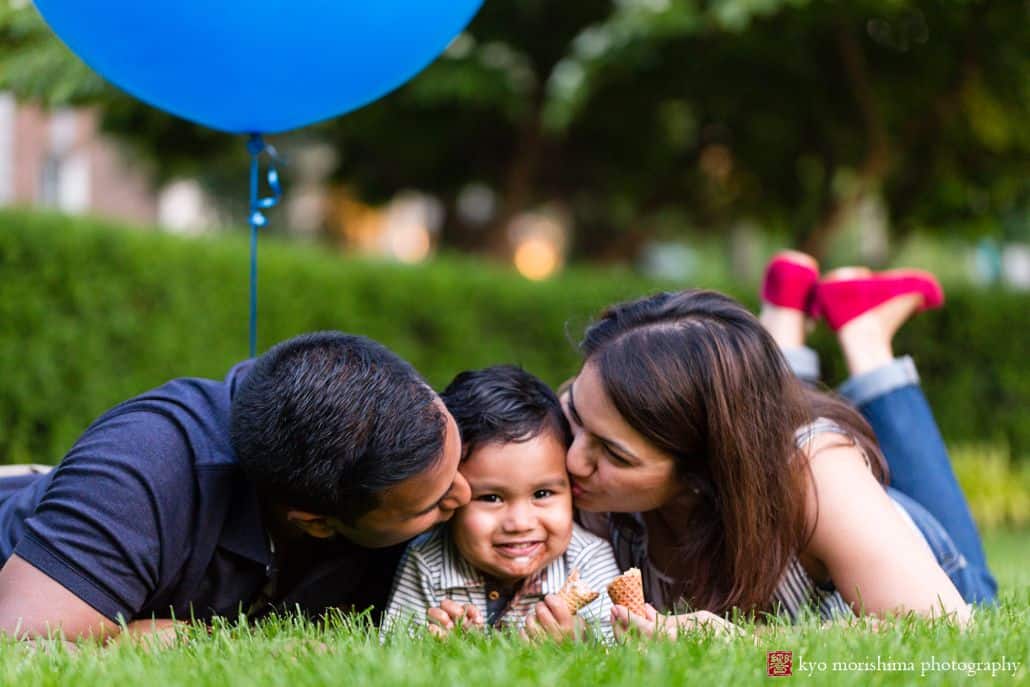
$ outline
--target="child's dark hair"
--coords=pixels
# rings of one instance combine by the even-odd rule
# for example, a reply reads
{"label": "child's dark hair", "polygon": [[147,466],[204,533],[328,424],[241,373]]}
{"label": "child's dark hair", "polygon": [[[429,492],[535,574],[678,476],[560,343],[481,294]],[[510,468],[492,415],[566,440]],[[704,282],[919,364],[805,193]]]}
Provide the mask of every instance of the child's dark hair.
{"label": "child's dark hair", "polygon": [[458,374],[440,396],[455,419],[460,431],[462,444],[462,460],[467,459],[477,448],[490,443],[524,442],[549,431],[567,448],[572,442],[571,432],[557,397],[551,389],[537,377],[514,365],[499,365]]}

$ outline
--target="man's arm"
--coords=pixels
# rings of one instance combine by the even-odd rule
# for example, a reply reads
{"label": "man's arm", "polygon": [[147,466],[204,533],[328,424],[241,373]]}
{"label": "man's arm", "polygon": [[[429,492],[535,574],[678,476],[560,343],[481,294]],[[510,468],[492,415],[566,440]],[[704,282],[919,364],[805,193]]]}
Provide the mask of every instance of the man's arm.
{"label": "man's arm", "polygon": [[126,626],[127,634],[122,632],[122,626],[114,623],[55,581],[15,554],[0,570],[0,632],[19,639],[31,640],[60,632],[63,639],[70,642],[80,638],[108,640],[120,635],[156,641],[158,646],[171,644],[177,637],[182,622],[169,619],[139,620],[131,622]]}
{"label": "man's arm", "polygon": [[193,530],[194,498],[191,452],[179,427],[166,418],[148,413],[127,413],[96,424],[83,435],[58,467],[31,516],[25,522],[24,532],[0,573],[0,630],[28,639],[61,632],[68,641],[83,638],[106,639],[121,633],[120,620],[134,621],[145,608],[153,592],[178,574],[188,555]]}
{"label": "man's arm", "polygon": [[60,584],[16,555],[12,555],[0,571],[0,631],[20,639],[33,639],[62,633],[65,639],[73,641],[79,638],[104,639],[118,634],[121,628]]}

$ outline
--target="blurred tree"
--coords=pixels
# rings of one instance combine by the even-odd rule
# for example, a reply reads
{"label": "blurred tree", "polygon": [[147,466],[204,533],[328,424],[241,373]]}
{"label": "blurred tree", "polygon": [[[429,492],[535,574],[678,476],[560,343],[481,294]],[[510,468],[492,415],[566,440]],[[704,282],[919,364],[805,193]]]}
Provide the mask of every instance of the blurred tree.
{"label": "blurred tree", "polygon": [[[976,223],[1030,207],[1030,86],[1030,6],[1017,2],[951,2],[947,0],[861,0],[849,2],[759,0],[712,2],[642,0],[625,3],[598,31],[594,42],[606,47],[577,59],[583,85],[569,91],[565,138],[570,160],[586,160],[579,152],[603,141],[607,163],[600,167],[596,160],[567,177],[614,194],[633,188],[633,215],[683,202],[697,222],[719,226],[739,214],[790,226],[797,245],[817,255],[864,196],[883,194],[895,234],[919,225],[942,227]],[[619,102],[642,106],[613,108]]]}
{"label": "blurred tree", "polygon": [[[555,202],[574,216],[583,255],[622,254],[666,224],[722,230],[743,217],[790,230],[797,245],[818,255],[862,199],[879,195],[889,210],[892,232],[903,233],[916,226],[981,228],[1000,217],[1025,216],[1030,197],[1030,7],[1025,2],[976,0],[583,0],[558,5],[538,0],[509,3],[488,0],[471,26],[431,67],[403,88],[358,112],[308,129],[302,134],[332,141],[342,154],[337,176],[373,202],[407,186],[436,193],[448,206],[445,240],[455,246],[502,250],[507,219],[521,210]],[[107,87],[52,38],[31,9],[0,9],[0,86],[51,103],[97,101],[104,105],[106,127],[148,152],[164,175],[202,170],[213,180],[227,167],[239,176],[243,144],[229,136],[207,131],[155,111]],[[484,227],[454,211],[470,182],[495,191],[497,210]]]}

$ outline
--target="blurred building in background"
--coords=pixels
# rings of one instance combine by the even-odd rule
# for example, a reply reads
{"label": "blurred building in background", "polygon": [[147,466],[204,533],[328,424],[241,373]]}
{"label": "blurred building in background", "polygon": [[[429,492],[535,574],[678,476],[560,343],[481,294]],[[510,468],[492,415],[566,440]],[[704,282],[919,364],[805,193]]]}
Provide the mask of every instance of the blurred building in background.
{"label": "blurred building in background", "polygon": [[[20,205],[49,208],[70,214],[94,215],[142,226],[157,226],[169,232],[192,235],[213,231],[235,222],[225,216],[198,179],[179,178],[157,186],[145,165],[116,140],[100,131],[100,114],[97,108],[62,108],[48,111],[38,105],[18,102],[12,94],[0,92],[0,206]],[[372,207],[355,199],[343,189],[329,187],[326,179],[336,163],[336,150],[324,144],[311,143],[289,151],[283,218],[289,233],[312,238],[327,234],[334,237],[340,249],[412,263],[427,259],[434,249],[444,215],[440,201],[421,192],[401,191],[383,207]]]}
{"label": "blurred building in background", "polygon": [[[341,251],[414,264],[430,258],[443,246],[452,250],[472,250],[510,264],[527,279],[542,280],[559,273],[573,257],[583,259],[572,247],[604,243],[611,256],[598,249],[589,257],[628,264],[653,277],[700,283],[757,278],[766,257],[792,240],[755,217],[726,214],[718,231],[696,229],[682,213],[628,216],[606,228],[584,226],[570,198],[527,199],[506,209],[502,190],[473,177],[460,181],[454,197],[419,182],[380,190],[376,197],[389,199],[374,206],[360,196],[361,175],[351,170],[345,178],[337,173],[348,147],[330,138],[304,136],[282,141],[284,197],[270,228],[276,233],[329,243]],[[242,227],[247,197],[223,191],[199,178],[182,177],[158,184],[153,173],[163,158],[149,162],[133,153],[121,139],[105,134],[101,127],[103,105],[49,109],[17,100],[13,94],[0,91],[0,206],[23,205],[115,219],[134,225],[190,235]],[[916,264],[928,267],[949,281],[970,281],[983,285],[999,283],[1018,290],[1030,291],[1030,215],[1014,211],[1003,228],[977,242],[936,230],[922,237],[915,231],[902,242],[894,238],[885,194],[869,190],[840,210],[834,239],[827,241],[823,256],[829,263]],[[712,143],[702,149],[697,163],[706,180],[723,185],[736,170],[737,159],[727,146]],[[232,178],[238,165],[241,184],[247,172],[238,159],[223,164],[222,177]],[[403,165],[402,153],[394,150],[389,159]]]}
{"label": "blurred building in background", "polygon": [[64,108],[47,112],[36,105],[20,103],[9,93],[0,93],[0,205],[33,205],[52,208],[69,213],[87,213],[152,225],[158,218],[158,195],[139,166],[127,162],[117,143],[99,134],[97,110],[86,108]]}

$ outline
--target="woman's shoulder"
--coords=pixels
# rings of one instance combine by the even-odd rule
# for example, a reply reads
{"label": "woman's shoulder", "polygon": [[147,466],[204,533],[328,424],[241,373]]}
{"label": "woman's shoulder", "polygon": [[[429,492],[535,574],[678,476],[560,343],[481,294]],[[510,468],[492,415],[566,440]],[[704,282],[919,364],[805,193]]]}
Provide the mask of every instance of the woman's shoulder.
{"label": "woman's shoulder", "polygon": [[843,437],[853,441],[850,433],[843,427],[835,421],[829,418],[823,417],[816,417],[816,418],[795,430],[795,442],[799,448],[803,448],[812,442],[821,437],[825,438],[834,436]]}
{"label": "woman's shoulder", "polygon": [[833,453],[838,461],[842,455],[848,455],[859,458],[864,466],[868,469],[872,467],[870,459],[852,433],[834,420],[823,417],[818,417],[810,422],[798,428],[795,432],[795,442],[797,446],[807,457],[810,461],[822,454],[828,449],[844,449]]}
{"label": "woman's shoulder", "polygon": [[870,469],[867,457],[858,444],[839,444],[826,446],[808,453],[808,478],[805,498],[806,528],[809,533],[804,552],[830,568],[831,560],[847,553],[847,549],[855,543],[856,537],[864,536],[884,503],[890,504],[884,487]]}

